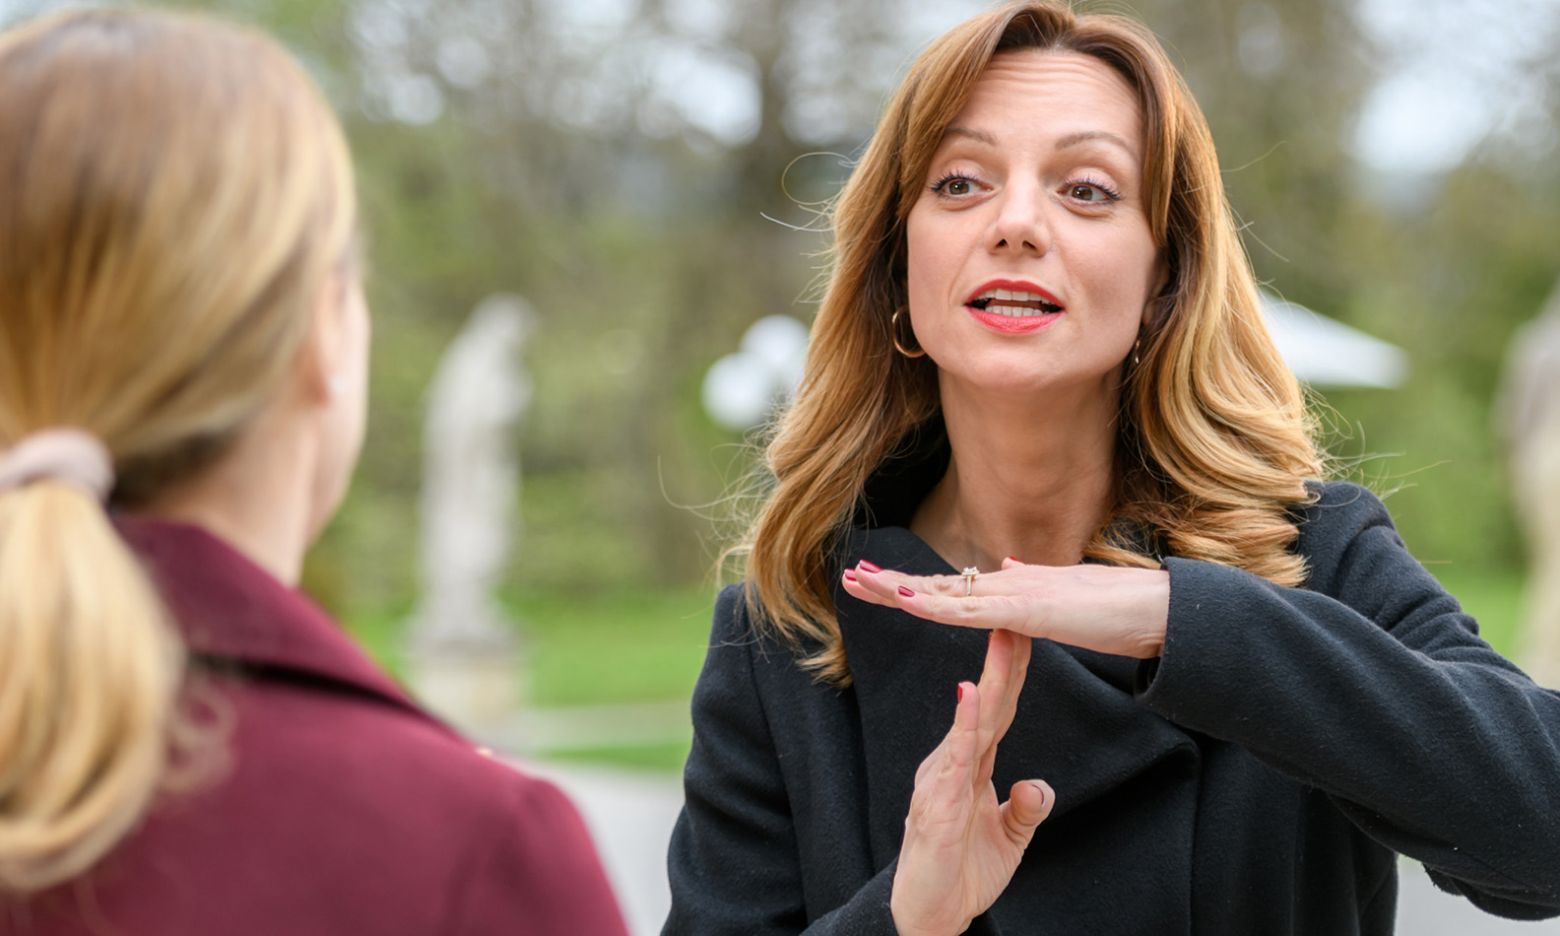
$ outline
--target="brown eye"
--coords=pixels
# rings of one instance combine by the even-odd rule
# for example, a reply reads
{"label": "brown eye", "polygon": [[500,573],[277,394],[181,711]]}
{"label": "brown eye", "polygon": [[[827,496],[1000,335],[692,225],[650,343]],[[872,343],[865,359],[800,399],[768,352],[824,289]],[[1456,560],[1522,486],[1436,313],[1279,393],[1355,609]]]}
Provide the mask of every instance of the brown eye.
{"label": "brown eye", "polygon": [[1078,203],[1098,205],[1119,200],[1120,194],[1102,182],[1085,179],[1081,179],[1067,183],[1066,190],[1066,197]]}
{"label": "brown eye", "polygon": [[971,177],[956,173],[950,173],[940,179],[930,187],[932,192],[943,197],[962,198],[976,193],[976,180]]}

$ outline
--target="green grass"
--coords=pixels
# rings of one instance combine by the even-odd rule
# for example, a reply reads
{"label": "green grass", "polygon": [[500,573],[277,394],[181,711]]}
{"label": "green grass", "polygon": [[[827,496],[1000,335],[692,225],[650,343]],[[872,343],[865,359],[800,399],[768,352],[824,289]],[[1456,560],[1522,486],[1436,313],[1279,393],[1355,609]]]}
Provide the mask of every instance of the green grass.
{"label": "green grass", "polygon": [[[541,593],[530,592],[517,595],[505,605],[520,634],[530,671],[520,680],[527,688],[530,705],[546,707],[682,700],[689,697],[705,655],[714,596],[710,588],[696,587],[664,590]],[[356,614],[347,621],[347,628],[383,666],[401,678],[405,673],[404,635],[406,613]]]}
{"label": "green grass", "polygon": [[1518,635],[1524,613],[1524,586],[1522,574],[1513,570],[1484,571],[1449,565],[1438,565],[1429,567],[1443,585],[1479,623],[1481,636],[1503,655],[1514,659],[1518,649]]}
{"label": "green grass", "polygon": [[676,773],[681,771],[689,751],[691,738],[683,741],[595,748],[583,748],[546,752],[545,759],[562,762],[573,762],[610,765],[616,767],[665,773]]}
{"label": "green grass", "polygon": [[544,707],[688,699],[705,656],[714,594],[706,588],[587,593],[527,594],[518,596],[511,607],[528,641],[531,704]]}
{"label": "green grass", "polygon": [[[505,604],[522,638],[529,672],[517,676],[532,706],[543,708],[647,702],[677,702],[689,699],[705,655],[714,596],[710,588],[690,587],[681,589],[589,592],[521,592]],[[629,744],[541,752],[548,759],[666,772],[678,772],[687,757],[691,736]],[[401,679],[406,674],[404,640],[407,613],[356,614],[347,623],[348,629],[382,665]]]}

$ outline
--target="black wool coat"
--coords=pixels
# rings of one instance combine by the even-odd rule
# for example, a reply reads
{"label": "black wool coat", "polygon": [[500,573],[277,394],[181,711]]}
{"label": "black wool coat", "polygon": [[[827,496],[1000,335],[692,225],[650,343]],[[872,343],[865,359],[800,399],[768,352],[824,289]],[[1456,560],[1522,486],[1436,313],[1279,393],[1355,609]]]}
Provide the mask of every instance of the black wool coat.
{"label": "black wool coat", "polygon": [[[1009,887],[968,932],[982,934],[1227,934],[1233,936],[1392,934],[1398,852],[1423,861],[1435,883],[1493,913],[1526,920],[1560,916],[1560,693],[1540,688],[1478,637],[1476,624],[1407,551],[1379,499],[1358,485],[1320,484],[1317,502],[1303,511],[1297,546],[1311,570],[1303,588],[1285,588],[1226,565],[1169,557],[1170,617],[1162,657],[1140,663],[1038,639],[1013,725],[998,749],[994,781],[1001,797],[1019,779],[1044,778],[1058,793],[1053,814],[1038,830]],[[754,631],[738,585],[719,597],[708,655],[693,698],[694,743],[685,771],[686,803],[669,848],[672,906],[664,934],[892,934],[889,897],[916,768],[952,723],[956,683],[980,676],[986,635],[933,623],[835,594],[854,684],[844,691],[815,681],[787,646]],[[907,528],[857,529],[841,555],[921,575],[955,571]]]}

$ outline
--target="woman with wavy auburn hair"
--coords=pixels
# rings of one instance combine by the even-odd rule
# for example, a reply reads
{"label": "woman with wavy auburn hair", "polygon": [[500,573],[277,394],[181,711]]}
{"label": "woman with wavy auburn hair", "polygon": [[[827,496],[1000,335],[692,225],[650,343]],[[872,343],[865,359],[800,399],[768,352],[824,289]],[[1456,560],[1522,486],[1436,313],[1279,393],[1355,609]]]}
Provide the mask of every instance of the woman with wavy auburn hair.
{"label": "woman with wavy auburn hair", "polygon": [[1380,501],[1358,485],[1326,481],[1301,392],[1266,332],[1204,119],[1158,42],[1140,24],[1114,15],[1078,15],[1059,2],[1018,2],[974,18],[938,39],[914,62],[835,205],[833,271],[814,328],[803,384],[767,449],[774,484],[745,541],[747,582],[723,591],[693,706],[695,738],[684,776],[688,800],[670,846],[673,904],[666,933],[1013,933],[1384,934],[1393,932],[1397,851],[1423,861],[1437,883],[1493,913],[1522,918],[1560,916],[1560,694],[1543,691],[1477,637],[1477,627],[1405,549]]}
{"label": "woman with wavy auburn hair", "polygon": [[88,11],[49,16],[0,34],[0,423],[0,933],[250,934],[623,933],[623,925],[583,824],[559,791],[485,756],[418,708],[295,587],[305,551],[339,504],[358,454],[365,421],[369,325],[355,249],[357,220],[351,165],[339,123],[301,68],[272,40],[213,20],[150,11]]}

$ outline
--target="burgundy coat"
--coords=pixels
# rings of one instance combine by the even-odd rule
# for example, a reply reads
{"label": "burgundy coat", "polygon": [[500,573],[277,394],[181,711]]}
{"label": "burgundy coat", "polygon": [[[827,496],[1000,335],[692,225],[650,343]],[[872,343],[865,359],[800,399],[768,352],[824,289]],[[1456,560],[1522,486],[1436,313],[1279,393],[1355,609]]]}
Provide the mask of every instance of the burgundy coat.
{"label": "burgundy coat", "polygon": [[236,674],[222,681],[221,703],[232,719],[225,774],[202,789],[162,799],[137,831],[84,878],[19,904],[0,905],[0,932],[7,936],[283,936],[437,936],[463,934],[622,935],[625,927],[584,824],[557,788],[487,756],[414,705],[319,608],[210,534],[196,527],[139,519],[121,521],[121,531],[152,571],[195,656]]}

